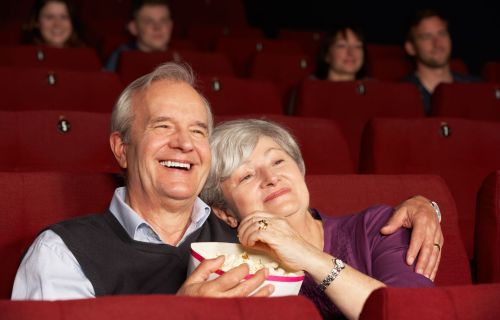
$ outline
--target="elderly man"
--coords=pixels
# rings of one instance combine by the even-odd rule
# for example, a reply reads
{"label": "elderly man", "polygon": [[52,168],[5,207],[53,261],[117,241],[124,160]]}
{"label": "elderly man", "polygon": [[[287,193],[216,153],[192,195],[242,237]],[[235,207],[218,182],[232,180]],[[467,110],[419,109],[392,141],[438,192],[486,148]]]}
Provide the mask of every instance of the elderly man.
{"label": "elderly man", "polygon": [[[209,172],[211,157],[208,139],[212,129],[212,116],[208,102],[193,88],[194,78],[190,69],[175,63],[165,63],[152,72],[132,82],[119,97],[112,114],[110,141],[111,148],[119,164],[126,171],[126,186],[116,190],[108,210],[102,214],[85,216],[50,226],[39,235],[26,254],[17,273],[12,294],[12,299],[71,299],[120,294],[173,293],[195,296],[230,297],[235,296],[269,296],[273,291],[273,286],[265,286],[254,292],[264,281],[267,271],[262,270],[249,280],[242,281],[248,274],[248,266],[244,264],[211,281],[207,281],[208,275],[222,265],[223,257],[204,261],[186,280],[186,274],[191,242],[216,241],[237,242],[236,233],[214,215],[206,204],[198,198]],[[425,238],[422,267],[429,268],[428,275],[436,269],[439,252],[432,253],[432,242],[442,243],[442,235],[432,207],[424,199],[416,197],[408,201],[394,218],[392,229],[406,221],[420,226],[413,234],[418,238],[411,255],[415,256]]]}

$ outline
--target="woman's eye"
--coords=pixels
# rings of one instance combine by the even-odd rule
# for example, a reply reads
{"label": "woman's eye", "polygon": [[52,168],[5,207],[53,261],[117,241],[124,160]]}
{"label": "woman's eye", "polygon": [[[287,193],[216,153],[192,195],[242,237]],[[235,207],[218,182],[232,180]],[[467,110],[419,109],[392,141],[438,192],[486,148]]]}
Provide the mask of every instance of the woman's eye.
{"label": "woman's eye", "polygon": [[274,163],[274,165],[278,165],[284,162],[284,160],[282,159],[278,159],[280,160],[276,160]]}
{"label": "woman's eye", "polygon": [[244,176],[240,179],[240,182],[242,182],[250,179],[252,176],[251,174],[248,174]]}

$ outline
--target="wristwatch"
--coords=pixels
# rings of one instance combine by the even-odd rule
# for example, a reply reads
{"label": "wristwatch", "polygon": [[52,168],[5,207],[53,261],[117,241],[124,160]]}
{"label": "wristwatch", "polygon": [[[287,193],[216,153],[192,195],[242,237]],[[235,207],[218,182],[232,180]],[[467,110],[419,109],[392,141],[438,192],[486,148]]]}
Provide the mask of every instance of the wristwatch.
{"label": "wristwatch", "polygon": [[441,222],[442,217],[440,209],[438,205],[435,201],[430,201],[431,206],[432,206],[435,211],[439,222]]}

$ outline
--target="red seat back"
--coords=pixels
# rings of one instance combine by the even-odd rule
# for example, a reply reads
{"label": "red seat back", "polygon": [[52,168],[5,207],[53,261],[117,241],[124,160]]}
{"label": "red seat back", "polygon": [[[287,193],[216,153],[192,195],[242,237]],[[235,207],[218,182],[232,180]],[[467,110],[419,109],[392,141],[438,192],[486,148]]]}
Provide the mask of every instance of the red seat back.
{"label": "red seat back", "polygon": [[103,67],[95,49],[87,47],[81,48],[57,48],[42,46],[19,45],[17,46],[4,46],[0,51],[0,65],[7,66],[30,67],[38,67],[62,69],[93,71],[98,71]]}
{"label": "red seat back", "polygon": [[59,319],[68,319],[81,320],[85,319],[104,320],[134,320],[139,319],[164,320],[167,314],[169,319],[177,320],[186,319],[204,319],[208,320],[223,319],[271,319],[277,316],[289,319],[322,319],[313,303],[303,296],[296,296],[269,298],[202,298],[168,295],[135,295],[133,296],[111,296],[92,299],[57,301],[0,301],[0,311],[3,320]]}
{"label": "red seat back", "polygon": [[69,110],[110,113],[122,89],[122,85],[118,77],[112,73],[97,71],[73,71],[58,69],[32,68],[6,67],[0,67],[0,85],[3,89],[3,94],[0,103],[0,110]]}
{"label": "red seat back", "polygon": [[81,172],[119,172],[120,169],[110,149],[109,138],[110,113],[92,113],[72,111],[51,111],[20,111],[16,112],[0,111],[0,130],[2,134],[0,141],[0,153],[4,156],[0,157],[0,170],[14,171],[39,170],[51,170]]}
{"label": "red seat back", "polygon": [[457,117],[482,120],[500,120],[500,83],[496,84],[492,83],[442,83],[437,86],[432,96],[432,113],[436,116]]}
{"label": "red seat back", "polygon": [[405,83],[382,83],[373,81],[357,82],[336,82],[313,80],[306,80],[300,86],[294,113],[301,116],[322,117],[329,117],[337,122],[347,140],[356,166],[358,161],[362,131],[367,121],[373,117],[424,117],[424,111],[421,98],[417,88],[413,84]]}
{"label": "red seat back", "polygon": [[215,115],[237,115],[261,113],[282,114],[284,109],[283,104],[278,88],[275,83],[270,81],[250,79],[245,79],[233,77],[215,77],[200,76],[198,85],[202,93],[206,96],[210,103]]}
{"label": "red seat back", "polygon": [[482,283],[493,282],[500,282],[500,171],[495,171],[488,176],[483,182],[479,191],[477,199],[477,204],[474,247],[475,260],[477,269],[477,281]]}
{"label": "red seat back", "polygon": [[426,175],[307,175],[306,180],[311,196],[310,206],[325,214],[337,216],[358,212],[368,207],[378,204],[385,204],[396,206],[408,198],[415,195],[422,195],[439,203],[443,216],[441,225],[445,240],[440,266],[436,279],[436,284],[440,286],[466,284],[471,283],[471,277],[468,259],[459,230],[457,222],[457,213],[454,201],[446,185],[442,179],[436,176]]}
{"label": "red seat back", "polygon": [[487,62],[483,67],[482,71],[482,75],[485,80],[491,82],[500,82],[500,62]]}
{"label": "red seat back", "polygon": [[436,319],[447,320],[470,320],[475,319],[494,320],[500,318],[500,305],[497,300],[500,295],[500,284],[488,285],[470,285],[434,288],[382,288],[375,291],[368,298],[363,308],[360,318],[362,320],[402,319],[409,320]]}
{"label": "red seat back", "polygon": [[123,83],[126,85],[139,77],[152,71],[160,64],[170,61],[184,62],[188,63],[196,74],[214,76],[231,76],[234,74],[232,65],[226,56],[220,53],[215,53],[194,51],[182,50],[172,50],[165,52],[144,52],[137,50],[132,51],[125,51],[121,53],[117,71]]}
{"label": "red seat back", "polygon": [[[42,228],[62,220],[85,214],[101,212],[107,208],[116,186],[116,181],[111,174],[87,173],[37,172],[0,172],[0,226],[0,253],[3,259],[0,269],[0,299],[6,299],[10,298],[14,277],[24,252]],[[4,318],[4,313],[0,312]]]}
{"label": "red seat back", "polygon": [[426,119],[373,119],[365,130],[362,152],[362,161],[361,166],[362,172],[381,174],[437,174],[442,176],[448,185],[457,204],[460,228],[468,254],[472,258],[474,222],[476,196],[481,183],[488,174],[498,168],[500,163],[500,123],[475,121],[461,119],[430,118]]}

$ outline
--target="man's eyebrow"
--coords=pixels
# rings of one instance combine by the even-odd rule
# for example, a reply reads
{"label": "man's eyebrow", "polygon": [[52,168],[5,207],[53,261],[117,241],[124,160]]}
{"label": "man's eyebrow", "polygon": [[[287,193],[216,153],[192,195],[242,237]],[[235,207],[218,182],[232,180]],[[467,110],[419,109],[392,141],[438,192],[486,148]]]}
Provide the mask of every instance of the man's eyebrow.
{"label": "man's eyebrow", "polygon": [[159,116],[161,117],[154,118],[151,120],[151,124],[152,122],[153,124],[161,122],[173,120],[172,119],[171,117]]}
{"label": "man's eyebrow", "polygon": [[208,130],[208,126],[207,123],[201,121],[197,121],[196,120],[195,125],[200,127],[206,130]]}

